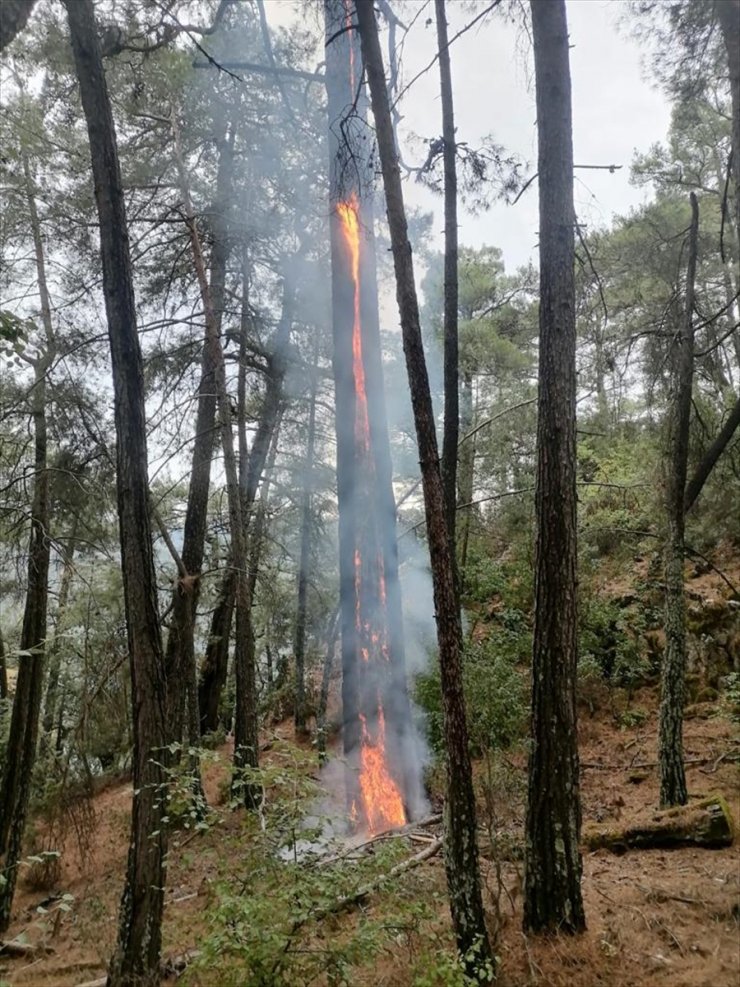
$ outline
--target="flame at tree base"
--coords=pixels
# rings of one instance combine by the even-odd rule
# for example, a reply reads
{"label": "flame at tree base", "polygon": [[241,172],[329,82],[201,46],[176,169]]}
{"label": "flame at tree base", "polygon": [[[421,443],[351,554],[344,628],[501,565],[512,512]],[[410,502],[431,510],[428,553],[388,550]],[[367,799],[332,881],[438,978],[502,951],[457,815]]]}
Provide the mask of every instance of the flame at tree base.
{"label": "flame at tree base", "polygon": [[396,783],[390,775],[386,764],[385,723],[382,706],[378,712],[377,736],[373,739],[368,728],[366,718],[360,715],[362,729],[361,738],[359,782],[364,811],[359,812],[354,804],[351,814],[354,822],[363,817],[370,836],[386,830],[402,826],[407,822],[402,796]]}

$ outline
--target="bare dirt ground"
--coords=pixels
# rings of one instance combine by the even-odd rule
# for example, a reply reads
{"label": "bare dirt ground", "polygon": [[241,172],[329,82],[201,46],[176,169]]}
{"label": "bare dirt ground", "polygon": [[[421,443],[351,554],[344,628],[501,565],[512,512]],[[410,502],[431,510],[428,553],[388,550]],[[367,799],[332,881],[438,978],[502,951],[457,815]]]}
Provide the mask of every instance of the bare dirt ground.
{"label": "bare dirt ground", "polygon": [[[582,937],[526,938],[521,931],[521,867],[515,851],[500,867],[504,885],[499,912],[502,987],[736,987],[740,969],[740,847],[736,844],[723,850],[692,849],[585,853],[583,887],[589,928]],[[102,976],[114,942],[118,903],[126,856],[131,785],[118,783],[94,797],[95,824],[88,850],[82,855],[72,833],[67,840],[57,890],[75,896],[69,911],[60,911],[57,902],[46,902],[49,892],[33,891],[21,880],[11,934],[42,947],[34,956],[12,959],[0,956],[0,978],[15,987],[70,987]],[[581,719],[583,820],[624,824],[637,812],[657,803],[656,750],[656,716],[653,711],[645,721],[628,729],[618,727],[610,714]],[[212,884],[230,867],[242,824],[239,813],[225,813],[223,822],[203,835],[177,834],[170,855],[164,931],[164,955],[174,955],[199,946]],[[730,803],[736,826],[740,818],[740,791],[737,755],[740,745],[736,729],[726,718],[714,717],[686,722],[686,752],[691,799],[719,791]],[[497,791],[493,785],[495,824],[500,846],[521,844],[522,797]],[[387,953],[371,970],[356,969],[355,985],[412,985],[406,951]],[[420,896],[444,889],[444,868],[438,856],[407,876]],[[208,796],[214,801],[226,772],[227,748],[220,764],[210,765],[206,773]],[[496,888],[495,869],[483,834],[483,872],[488,890]],[[646,692],[634,700],[641,708],[655,711],[655,694]],[[437,921],[445,938],[446,910],[441,902]],[[510,770],[522,773],[523,757],[510,759]],[[219,987],[201,973],[194,980],[205,987]],[[373,912],[384,907],[381,893],[368,906]],[[487,809],[481,805],[484,830]],[[350,914],[341,921],[358,921]]]}

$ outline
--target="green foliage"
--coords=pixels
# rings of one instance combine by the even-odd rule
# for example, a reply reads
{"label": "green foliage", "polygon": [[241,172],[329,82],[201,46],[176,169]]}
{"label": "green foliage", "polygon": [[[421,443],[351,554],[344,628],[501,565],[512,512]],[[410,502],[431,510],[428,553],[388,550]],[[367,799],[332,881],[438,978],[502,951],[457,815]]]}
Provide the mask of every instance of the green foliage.
{"label": "green foliage", "polygon": [[726,677],[723,691],[721,697],[721,702],[730,720],[735,723],[740,723],[740,672],[732,672]]}
{"label": "green foliage", "polygon": [[251,815],[244,820],[245,832],[238,836],[228,861],[221,855],[222,869],[207,916],[208,931],[199,957],[186,976],[186,983],[198,984],[202,974],[208,983],[262,987],[298,987],[320,981],[338,987],[358,982],[352,969],[369,963],[382,952],[388,950],[400,934],[410,936],[428,914],[427,906],[414,900],[398,883],[390,880],[383,883],[383,916],[374,919],[366,911],[355,921],[341,925],[335,915],[336,905],[379,875],[385,875],[408,852],[399,840],[378,844],[377,852],[351,861],[339,859],[331,865],[317,866],[308,850],[327,852],[328,844],[322,837],[323,819],[307,817],[317,786],[308,774],[315,764],[313,757],[288,745],[278,745],[271,753],[272,764],[249,775],[249,784],[260,784],[267,793],[259,819]]}
{"label": "green foliage", "polygon": [[640,614],[632,607],[626,608],[603,596],[587,595],[580,600],[579,627],[579,677],[585,680],[598,674],[610,684],[631,687],[649,675],[649,666],[641,648],[639,635],[642,625]]}
{"label": "green foliage", "polygon": [[[483,643],[469,645],[465,650],[463,666],[464,682],[471,746],[476,754],[491,750],[509,748],[522,737],[527,715],[527,707],[525,679],[506,650],[498,648],[494,638]],[[438,669],[417,676],[415,695],[417,702],[425,714],[429,743],[436,752],[444,750],[441,688]]]}

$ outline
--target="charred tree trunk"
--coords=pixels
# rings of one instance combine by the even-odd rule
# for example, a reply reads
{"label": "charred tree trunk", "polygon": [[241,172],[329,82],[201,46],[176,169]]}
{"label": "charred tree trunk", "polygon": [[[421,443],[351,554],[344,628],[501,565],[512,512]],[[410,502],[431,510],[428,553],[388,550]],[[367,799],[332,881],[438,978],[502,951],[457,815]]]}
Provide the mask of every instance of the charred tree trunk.
{"label": "charred tree trunk", "polygon": [[110,985],[144,985],[158,982],[167,841],[165,775],[161,760],[166,741],[167,702],[166,679],[160,629],[151,531],[146,442],[145,398],[141,355],[138,338],[127,224],[114,124],[98,40],[92,0],[66,0],[74,59],[88,130],[100,231],[103,283],[112,361],[117,448],[117,487],[123,580],[131,674],[134,739],[132,834],[116,949],[109,974]]}
{"label": "charred tree trunk", "polygon": [[577,641],[576,448],[576,365],[573,171],[571,93],[565,0],[531,1],[535,68],[538,142],[540,272],[540,347],[537,446],[535,600],[532,681],[532,715],[525,845],[524,928],[577,933],[585,928],[581,883],[579,773],[576,714]]}
{"label": "charred tree trunk", "polygon": [[[186,573],[178,582],[173,593],[171,622],[166,651],[169,700],[169,734],[171,742],[180,742],[183,732],[183,709],[186,690],[190,695],[190,706],[196,693],[193,684],[197,676],[194,645],[195,622],[208,519],[208,502],[212,461],[216,436],[216,383],[212,349],[204,340],[190,480],[183,533],[182,560]],[[211,254],[208,287],[212,303],[210,311],[213,323],[205,332],[220,336],[223,311],[226,264],[229,253],[226,216],[231,192],[235,130],[232,125],[231,133],[223,135],[220,144],[215,206],[213,212],[214,241]],[[198,716],[196,709],[189,719],[191,729]],[[189,736],[190,745],[195,744],[195,737]]]}
{"label": "charred tree trunk", "polygon": [[476,815],[462,681],[461,626],[445,511],[445,499],[436,438],[436,429],[422,340],[413,264],[384,70],[372,0],[359,0],[356,9],[374,117],[384,184],[405,356],[417,435],[433,581],[440,660],[448,777],[445,817],[445,860],[451,911],[458,948],[468,972],[480,982],[494,979],[494,960],[487,936],[481,895],[476,834]]}
{"label": "charred tree trunk", "polygon": [[314,455],[315,449],[317,382],[318,364],[318,334],[314,346],[314,361],[309,402],[309,413],[306,456],[304,469],[301,514],[300,549],[297,582],[297,607],[294,648],[296,672],[294,710],[295,733],[304,737],[307,733],[305,682],[305,655],[307,612],[307,596],[311,551],[312,503]]}
{"label": "charred tree trunk", "polygon": [[667,411],[667,452],[665,490],[667,529],[665,549],[665,622],[666,644],[661,671],[661,688],[659,748],[660,804],[664,807],[686,804],[688,799],[683,758],[683,715],[687,661],[686,642],[686,610],[684,584],[685,533],[685,513],[684,502],[686,483],[694,362],[694,337],[693,316],[698,245],[699,208],[695,193],[690,193],[692,216],[690,229],[684,307],[680,326],[672,343],[672,391]]}
{"label": "charred tree trunk", "polygon": [[[368,193],[373,178],[366,147],[365,100],[361,86],[361,56],[355,33],[347,30],[353,16],[350,0],[325,0],[327,51],[327,94],[329,127],[333,330],[333,373],[335,386],[342,666],[343,743],[347,767],[347,803],[352,816],[361,802],[359,768],[363,743],[386,747],[382,758],[386,767],[404,765],[411,724],[405,669],[405,655],[395,522],[396,516],[382,370],[372,203]],[[417,780],[409,773],[400,773],[388,782],[403,790],[404,812],[415,812],[419,797]]]}
{"label": "charred tree trunk", "polygon": [[456,146],[452,84],[445,0],[435,0],[435,10],[440,72],[440,83],[443,131],[444,205],[445,222],[444,237],[444,414],[442,464],[442,473],[445,492],[446,513],[453,558],[456,562],[457,469],[459,436],[458,325],[458,234]]}

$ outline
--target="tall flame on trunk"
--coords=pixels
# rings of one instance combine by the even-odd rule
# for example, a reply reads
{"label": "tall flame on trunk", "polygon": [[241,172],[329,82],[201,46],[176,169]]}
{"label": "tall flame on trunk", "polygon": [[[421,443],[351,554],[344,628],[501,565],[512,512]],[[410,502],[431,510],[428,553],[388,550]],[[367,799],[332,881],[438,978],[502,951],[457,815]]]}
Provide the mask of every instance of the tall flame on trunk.
{"label": "tall flame on trunk", "polygon": [[[357,639],[364,711],[360,713],[359,806],[355,801],[350,812],[353,821],[364,825],[371,834],[406,823],[406,813],[400,790],[389,768],[381,680],[388,677],[390,661],[384,559],[373,523],[372,508],[364,519],[362,531],[358,529],[354,556],[355,630]],[[355,467],[358,477],[366,480],[366,489],[374,490],[375,470],[372,450],[362,335],[360,286],[361,242],[360,207],[355,193],[335,205],[346,251],[353,293],[352,354],[355,407],[354,423]]]}

